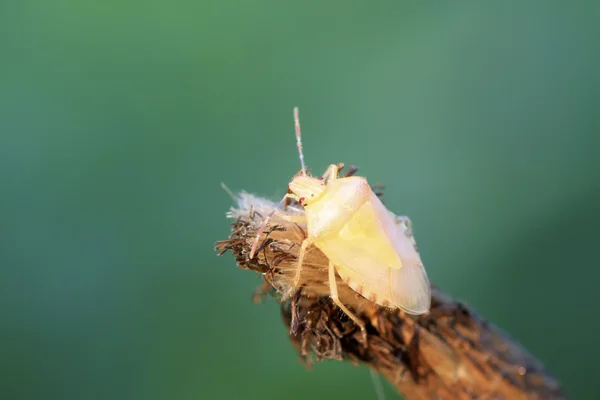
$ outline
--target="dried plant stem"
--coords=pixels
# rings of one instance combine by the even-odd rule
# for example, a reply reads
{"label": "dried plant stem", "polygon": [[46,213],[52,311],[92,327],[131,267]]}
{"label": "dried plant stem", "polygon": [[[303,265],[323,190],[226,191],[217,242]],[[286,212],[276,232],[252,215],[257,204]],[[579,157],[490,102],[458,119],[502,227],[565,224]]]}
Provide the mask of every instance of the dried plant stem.
{"label": "dried plant stem", "polygon": [[[367,324],[367,343],[362,343],[360,330],[330,301],[327,274],[328,259],[314,246],[306,255],[301,287],[291,299],[281,300],[282,317],[290,330],[290,339],[307,365],[312,363],[312,357],[354,361],[365,364],[388,379],[402,395],[410,399],[564,399],[559,385],[527,351],[507,335],[480,317],[465,305],[450,298],[434,287],[431,310],[427,313],[417,317],[381,307],[360,296],[338,279],[339,298]],[[235,219],[230,239],[216,243],[220,254],[231,250],[239,267],[260,272],[266,282],[255,295],[270,293],[278,299],[291,285],[295,269],[295,263],[300,244],[305,237],[306,227],[274,217],[263,234],[257,255],[250,261],[248,254],[262,218],[276,205],[265,199],[242,193],[235,208],[228,215]],[[285,211],[291,214],[302,214],[302,208],[292,203]]]}

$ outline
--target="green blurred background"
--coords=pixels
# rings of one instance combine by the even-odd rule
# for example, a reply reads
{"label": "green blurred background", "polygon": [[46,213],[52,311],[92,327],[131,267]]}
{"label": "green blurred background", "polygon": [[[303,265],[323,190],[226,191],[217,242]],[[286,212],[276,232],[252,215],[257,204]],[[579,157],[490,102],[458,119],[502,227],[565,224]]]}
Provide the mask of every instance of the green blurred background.
{"label": "green blurred background", "polygon": [[[284,399],[376,398],[368,371],[342,362],[324,362],[307,373],[299,363],[272,299],[259,306],[250,303],[250,295],[260,281],[254,274],[238,269],[230,256],[216,258],[212,242],[228,237],[230,223],[224,216],[232,201],[219,184],[279,199],[299,165],[293,135],[292,106],[300,106],[307,164],[318,172],[334,161],[356,164],[371,181],[387,184],[386,203],[395,213],[410,215],[430,278],[449,293],[464,300],[527,346],[563,383],[573,399],[600,399],[598,360],[600,356],[598,225],[600,221],[600,52],[597,2],[532,1],[473,2],[335,1],[134,1],[14,0],[0,4],[0,322],[0,397],[6,399]],[[388,398],[396,398],[388,385]]]}

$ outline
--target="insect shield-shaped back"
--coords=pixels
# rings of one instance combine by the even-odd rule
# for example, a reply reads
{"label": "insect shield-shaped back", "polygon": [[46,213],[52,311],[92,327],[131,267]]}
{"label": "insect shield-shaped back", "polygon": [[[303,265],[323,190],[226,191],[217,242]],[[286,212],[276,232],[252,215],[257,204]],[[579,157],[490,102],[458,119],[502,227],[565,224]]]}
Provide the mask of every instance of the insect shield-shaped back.
{"label": "insect shield-shaped back", "polygon": [[334,239],[339,239],[339,233],[353,216],[369,199],[371,191],[369,185],[365,179],[360,177],[349,177],[331,180],[327,183],[326,190],[320,197],[315,200],[306,199],[305,210],[307,220],[308,236],[316,240]]}
{"label": "insect shield-shaped back", "polygon": [[306,215],[309,225],[309,237],[314,236],[313,243],[330,259],[339,275],[347,282],[350,287],[367,298],[381,305],[401,309],[412,314],[421,314],[429,310],[431,294],[428,278],[412,239],[404,230],[403,222],[388,211],[371,189],[364,178],[354,177],[334,180],[328,184],[326,193],[314,205],[306,207]]}

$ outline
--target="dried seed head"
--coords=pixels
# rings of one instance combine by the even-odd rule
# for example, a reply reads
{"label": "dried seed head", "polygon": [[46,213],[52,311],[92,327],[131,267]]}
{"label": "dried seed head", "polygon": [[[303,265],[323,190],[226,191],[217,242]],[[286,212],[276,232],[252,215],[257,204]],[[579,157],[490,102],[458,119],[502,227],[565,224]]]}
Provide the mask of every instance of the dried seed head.
{"label": "dried seed head", "polygon": [[[388,310],[361,297],[338,278],[339,298],[367,323],[368,343],[365,347],[360,341],[360,330],[330,301],[327,271],[328,259],[314,246],[306,254],[300,289],[292,299],[285,299],[281,306],[283,318],[290,331],[290,338],[304,361],[310,365],[312,354],[318,359],[348,359],[365,363],[388,379],[408,399],[435,398],[494,398],[563,399],[560,386],[526,350],[488,322],[481,319],[470,309],[433,288],[431,312],[414,318],[398,310]],[[221,253],[231,250],[239,267],[260,272],[265,282],[253,297],[256,301],[268,292],[280,299],[293,282],[296,259],[301,242],[306,236],[306,225],[288,222],[274,215],[261,235],[256,257],[249,259],[250,248],[265,215],[278,204],[271,201],[243,192],[236,196],[236,204],[226,215],[234,220],[232,234],[228,240],[218,242],[216,248]],[[302,215],[304,209],[296,202],[292,200],[283,212],[289,215]]]}
{"label": "dried seed head", "polygon": [[[237,261],[247,268],[262,272],[269,270],[269,279],[280,296],[286,293],[292,285],[296,269],[296,261],[301,243],[306,237],[306,224],[292,223],[283,220],[277,213],[272,216],[266,228],[260,236],[255,257],[250,260],[249,252],[258,230],[263,221],[261,217],[278,205],[274,202],[243,192],[238,195],[239,199],[236,206],[229,211],[227,216],[236,220],[237,239],[236,256]],[[329,260],[317,247],[311,247],[306,253],[303,272],[301,278],[302,291],[304,296],[322,297],[327,298],[329,294],[329,288],[327,271]],[[340,296],[344,303],[354,308],[360,308],[372,303],[359,296],[337,276]],[[293,203],[281,211],[284,215],[301,216],[305,211],[297,203]],[[250,205],[255,212],[254,218],[250,218]]]}

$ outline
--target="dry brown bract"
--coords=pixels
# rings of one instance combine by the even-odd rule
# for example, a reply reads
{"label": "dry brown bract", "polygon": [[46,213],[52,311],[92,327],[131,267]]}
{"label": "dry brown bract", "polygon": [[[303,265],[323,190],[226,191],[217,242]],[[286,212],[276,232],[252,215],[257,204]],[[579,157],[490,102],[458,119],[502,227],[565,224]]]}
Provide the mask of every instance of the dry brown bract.
{"label": "dry brown bract", "polygon": [[[314,246],[307,251],[300,289],[292,299],[280,299],[292,283],[298,251],[305,236],[305,226],[289,223],[274,216],[261,239],[262,244],[253,260],[249,260],[248,255],[262,218],[275,207],[275,203],[243,192],[228,215],[235,220],[232,233],[228,240],[217,242],[216,249],[222,254],[230,249],[239,267],[259,272],[265,281],[255,294],[257,298],[268,293],[281,300],[281,309],[284,321],[290,330],[290,338],[308,366],[312,363],[312,353],[318,360],[325,358],[365,363],[392,382],[400,393],[410,399],[563,399],[559,385],[527,351],[507,335],[477,315],[465,305],[450,298],[434,287],[431,310],[418,318],[400,311],[383,308],[357,294],[337,277],[340,299],[366,323],[368,339],[366,345],[361,341],[360,329],[339,310],[329,298],[328,259]],[[286,207],[286,213],[303,214],[302,207],[293,203]],[[355,174],[356,169],[351,167],[345,175]]]}

